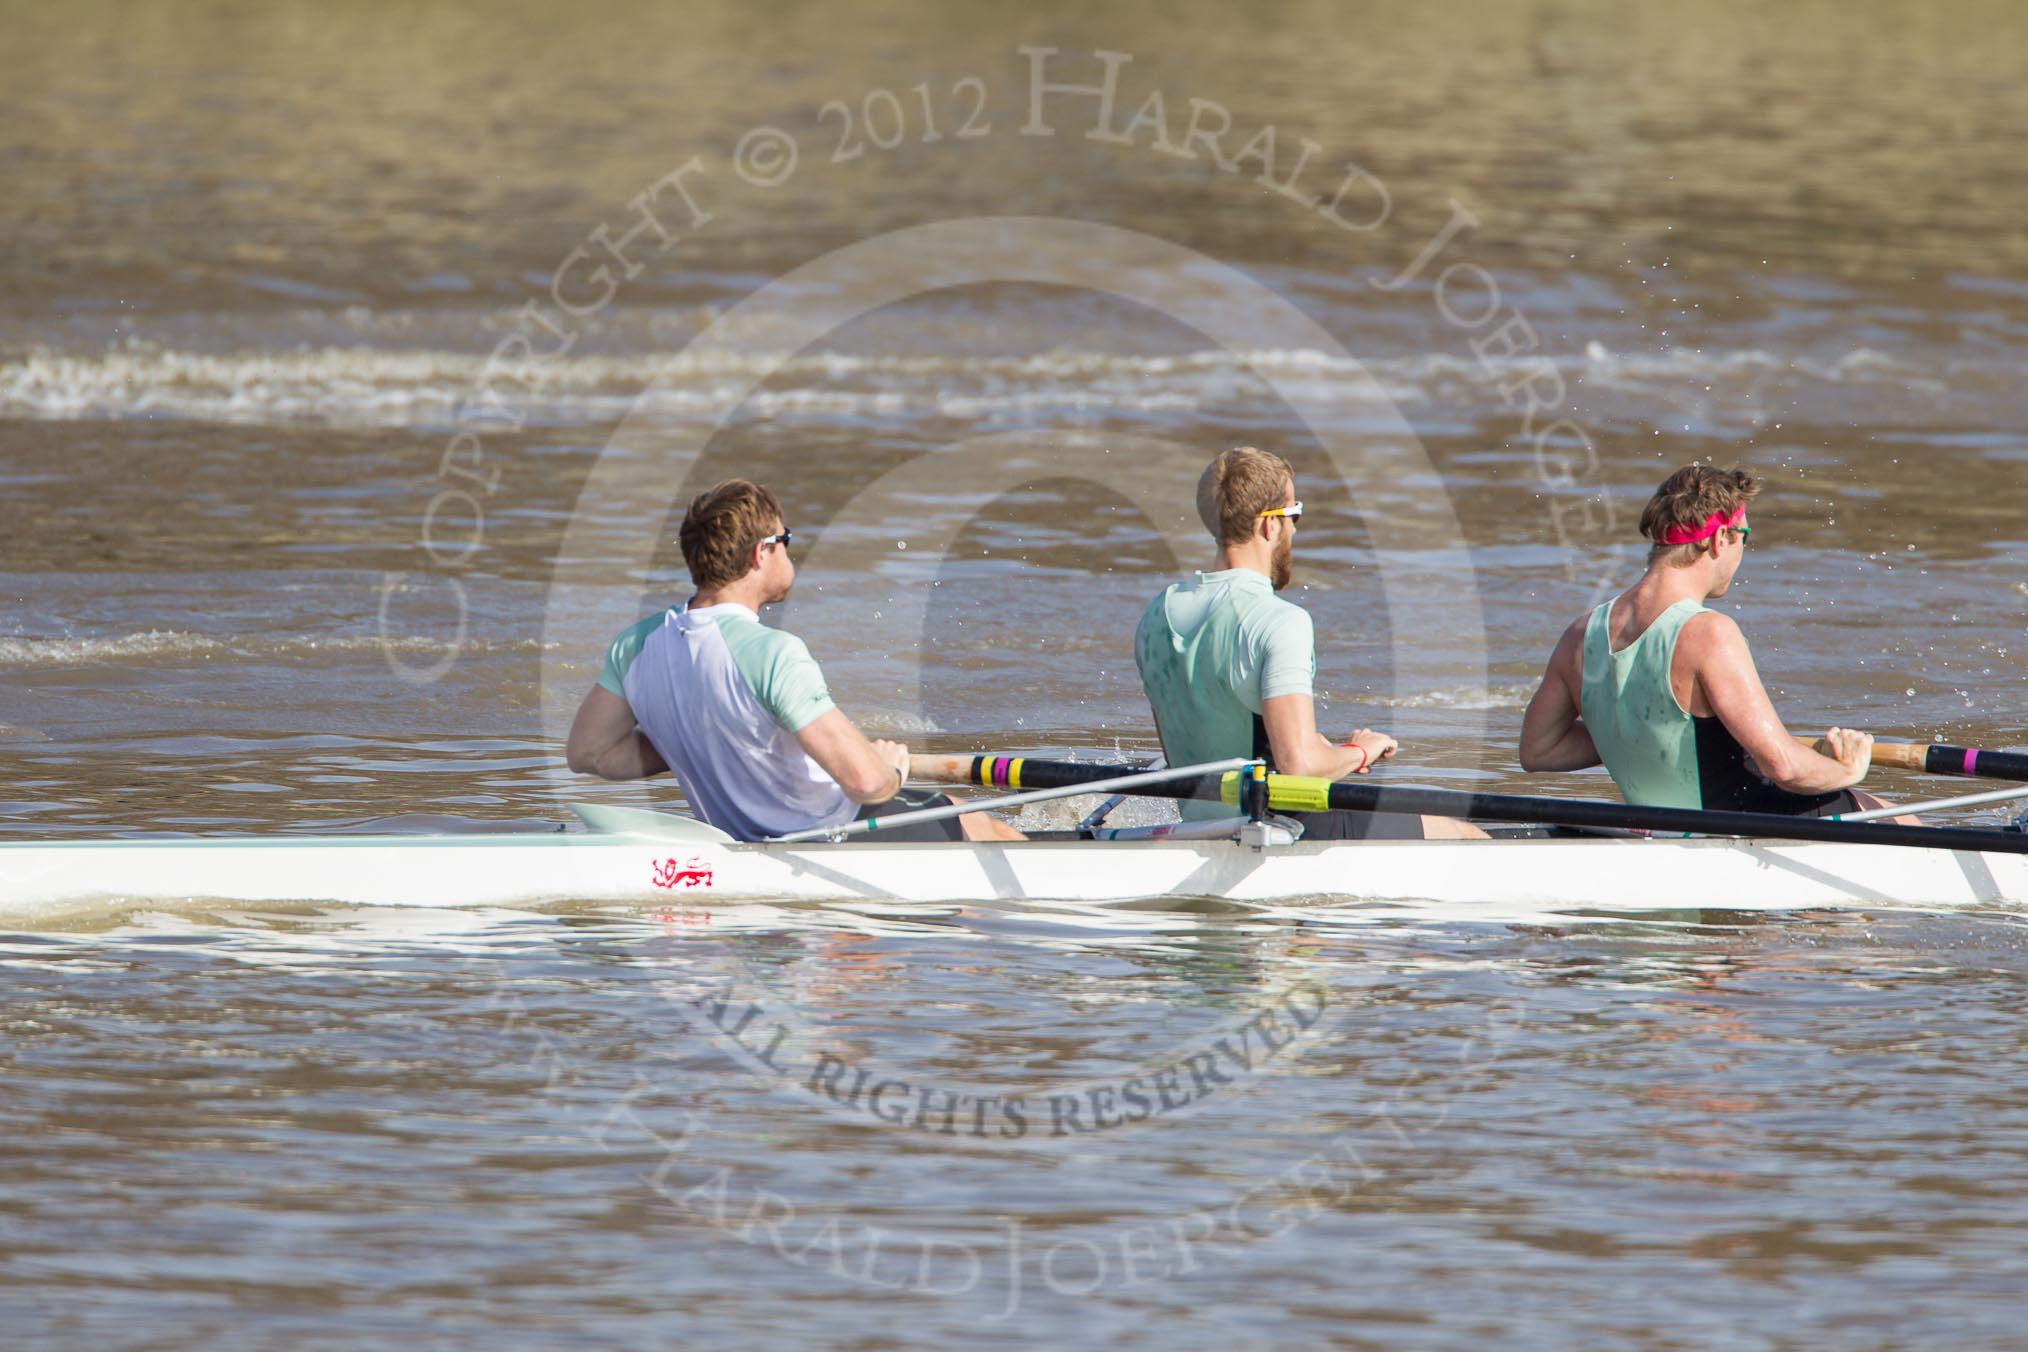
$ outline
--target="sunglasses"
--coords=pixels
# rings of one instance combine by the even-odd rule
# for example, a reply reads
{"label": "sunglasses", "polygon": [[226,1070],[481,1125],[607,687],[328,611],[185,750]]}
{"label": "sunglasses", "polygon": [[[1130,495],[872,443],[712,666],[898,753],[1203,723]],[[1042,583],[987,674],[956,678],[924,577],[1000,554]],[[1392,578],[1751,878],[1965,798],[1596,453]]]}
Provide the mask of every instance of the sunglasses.
{"label": "sunglasses", "polygon": [[792,541],[793,531],[785,526],[779,533],[769,535],[759,539],[757,547],[765,547],[772,544],[779,544],[785,547]]}
{"label": "sunglasses", "polygon": [[1299,500],[1286,506],[1268,509],[1257,514],[1257,519],[1280,516],[1292,520],[1300,519],[1304,510],[1303,503]]}

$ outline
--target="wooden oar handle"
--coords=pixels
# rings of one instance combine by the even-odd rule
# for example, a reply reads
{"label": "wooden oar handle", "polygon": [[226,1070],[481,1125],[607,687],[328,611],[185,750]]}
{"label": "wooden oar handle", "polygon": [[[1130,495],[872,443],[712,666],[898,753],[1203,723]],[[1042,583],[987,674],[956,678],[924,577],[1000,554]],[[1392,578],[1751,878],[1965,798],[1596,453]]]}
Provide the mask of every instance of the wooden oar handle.
{"label": "wooden oar handle", "polygon": [[[1888,743],[1875,740],[1872,751],[1871,764],[1879,766],[1887,766],[1921,771],[1925,769],[1928,745],[1916,743]],[[1815,750],[1821,738],[1795,735],[1794,740],[1800,745]]]}
{"label": "wooden oar handle", "polygon": [[1925,769],[1928,748],[1925,744],[1909,743],[1883,743],[1876,741],[1873,747],[1871,759],[1873,764],[1921,771]]}
{"label": "wooden oar handle", "polygon": [[949,784],[971,784],[970,770],[974,757],[967,755],[940,755],[911,753],[909,780],[926,783]]}

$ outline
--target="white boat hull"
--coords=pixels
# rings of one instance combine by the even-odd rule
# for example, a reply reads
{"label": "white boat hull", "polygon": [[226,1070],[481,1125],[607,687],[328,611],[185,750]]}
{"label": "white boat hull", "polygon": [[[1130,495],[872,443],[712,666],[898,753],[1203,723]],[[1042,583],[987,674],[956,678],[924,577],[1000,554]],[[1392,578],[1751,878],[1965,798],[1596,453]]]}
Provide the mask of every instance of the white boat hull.
{"label": "white boat hull", "polygon": [[17,923],[106,902],[323,902],[389,906],[524,906],[578,901],[700,906],[746,900],[1051,901],[1128,904],[1162,898],[1215,898],[1254,904],[1380,902],[1435,903],[1465,916],[1497,917],[1544,912],[1702,908],[1769,910],[1865,905],[1929,908],[2028,906],[2028,855],[1822,843],[1768,843],[1713,839],[1503,839],[1467,842],[1315,843],[1257,849],[1231,841],[747,845],[595,833],[482,836],[135,840],[0,844],[0,920]]}

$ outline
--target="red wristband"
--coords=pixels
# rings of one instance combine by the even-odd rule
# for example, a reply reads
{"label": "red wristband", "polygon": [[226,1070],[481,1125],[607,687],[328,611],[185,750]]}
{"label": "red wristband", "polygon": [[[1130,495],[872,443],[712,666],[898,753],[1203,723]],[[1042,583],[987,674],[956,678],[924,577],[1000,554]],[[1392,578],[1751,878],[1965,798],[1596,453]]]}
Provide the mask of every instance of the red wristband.
{"label": "red wristband", "polygon": [[1341,749],[1357,749],[1361,751],[1362,759],[1360,766],[1356,767],[1352,773],[1361,773],[1371,765],[1371,755],[1363,746],[1354,741],[1348,741],[1340,744]]}

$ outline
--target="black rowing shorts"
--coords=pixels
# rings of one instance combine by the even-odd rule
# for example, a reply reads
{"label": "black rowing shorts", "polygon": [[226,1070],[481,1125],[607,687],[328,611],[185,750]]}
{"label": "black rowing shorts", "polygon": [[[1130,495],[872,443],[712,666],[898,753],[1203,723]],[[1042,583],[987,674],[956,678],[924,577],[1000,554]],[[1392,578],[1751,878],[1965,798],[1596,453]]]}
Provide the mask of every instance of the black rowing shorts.
{"label": "black rowing shorts", "polygon": [[1302,824],[1304,829],[1300,841],[1422,840],[1424,836],[1420,815],[1410,814],[1389,814],[1340,810],[1323,812],[1283,814]]}
{"label": "black rowing shorts", "polygon": [[[964,839],[959,817],[953,816],[941,820],[909,823],[890,828],[883,826],[873,831],[854,834],[845,838],[847,842],[936,842],[959,841]],[[950,806],[953,800],[945,794],[922,790],[904,789],[883,803],[862,805],[855,819],[863,821],[923,809]]]}

